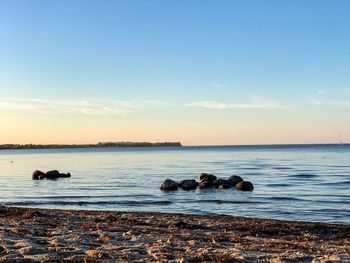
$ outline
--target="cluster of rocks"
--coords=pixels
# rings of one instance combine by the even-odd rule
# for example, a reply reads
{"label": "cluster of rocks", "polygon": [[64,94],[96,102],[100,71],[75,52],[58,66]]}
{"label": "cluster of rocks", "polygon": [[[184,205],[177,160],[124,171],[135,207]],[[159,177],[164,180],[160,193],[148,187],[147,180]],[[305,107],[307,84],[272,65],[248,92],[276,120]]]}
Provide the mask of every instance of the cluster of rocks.
{"label": "cluster of rocks", "polygon": [[170,179],[167,179],[161,184],[160,189],[164,191],[174,191],[179,189],[177,188],[181,188],[184,190],[194,190],[198,187],[202,189],[209,188],[214,188],[222,189],[235,188],[242,191],[251,191],[255,188],[252,183],[248,181],[245,181],[239,176],[234,175],[229,177],[227,180],[218,178],[215,175],[206,173],[201,173],[199,176],[199,184],[195,179],[189,180],[183,180],[179,182],[176,182]]}
{"label": "cluster of rocks", "polygon": [[71,177],[71,174],[69,173],[60,173],[60,172],[56,170],[52,170],[45,173],[39,170],[35,170],[32,175],[32,179],[35,180],[51,179],[52,180],[60,178],[67,178]]}

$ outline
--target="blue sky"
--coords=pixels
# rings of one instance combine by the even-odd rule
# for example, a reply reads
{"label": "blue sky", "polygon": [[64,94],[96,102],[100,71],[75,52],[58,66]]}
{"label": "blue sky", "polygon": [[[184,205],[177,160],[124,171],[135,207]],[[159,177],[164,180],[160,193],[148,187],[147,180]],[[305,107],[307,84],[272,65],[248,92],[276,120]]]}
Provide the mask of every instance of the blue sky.
{"label": "blue sky", "polygon": [[[8,128],[3,131],[2,142],[94,142],[104,140],[180,140],[187,144],[227,144],[333,142],[341,135],[343,139],[350,141],[350,50],[350,19],[348,12],[350,5],[349,1],[154,1],[15,1],[0,1],[0,119]],[[17,128],[24,123],[30,126],[25,134]],[[57,130],[52,127],[51,122],[61,127]],[[38,129],[40,123],[47,128]]]}

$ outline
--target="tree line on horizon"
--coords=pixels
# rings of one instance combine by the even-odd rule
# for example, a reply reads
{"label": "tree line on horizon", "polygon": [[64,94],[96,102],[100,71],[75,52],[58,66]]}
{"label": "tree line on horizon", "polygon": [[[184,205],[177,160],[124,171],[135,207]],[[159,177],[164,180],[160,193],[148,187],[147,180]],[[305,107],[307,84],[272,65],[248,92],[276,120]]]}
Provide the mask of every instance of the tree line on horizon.
{"label": "tree line on horizon", "polygon": [[43,149],[66,148],[92,148],[113,147],[151,147],[174,146],[182,146],[180,142],[158,142],[154,143],[148,142],[100,142],[96,144],[4,144],[0,145],[0,149]]}

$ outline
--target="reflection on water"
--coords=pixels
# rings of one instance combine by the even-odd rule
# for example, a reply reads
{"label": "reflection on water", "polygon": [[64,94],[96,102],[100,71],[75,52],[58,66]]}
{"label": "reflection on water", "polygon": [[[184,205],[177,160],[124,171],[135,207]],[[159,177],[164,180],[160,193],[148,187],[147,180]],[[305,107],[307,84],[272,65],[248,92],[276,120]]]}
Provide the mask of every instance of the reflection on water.
{"label": "reflection on water", "polygon": [[[208,147],[138,148],[71,149],[31,150],[0,150],[0,202],[10,205],[35,207],[109,210],[150,211],[214,214],[224,214],[295,220],[319,221],[339,223],[350,223],[350,145],[311,146]],[[196,190],[187,192],[180,190],[176,192],[164,193],[159,190],[160,183],[168,177],[175,180],[188,179],[196,179],[200,172],[209,172],[223,178],[233,175],[239,175],[255,184],[254,192],[239,192],[232,189],[221,190],[217,189]],[[31,181],[31,173],[37,169],[45,171],[55,169],[65,172],[71,172],[72,177],[53,181]]]}

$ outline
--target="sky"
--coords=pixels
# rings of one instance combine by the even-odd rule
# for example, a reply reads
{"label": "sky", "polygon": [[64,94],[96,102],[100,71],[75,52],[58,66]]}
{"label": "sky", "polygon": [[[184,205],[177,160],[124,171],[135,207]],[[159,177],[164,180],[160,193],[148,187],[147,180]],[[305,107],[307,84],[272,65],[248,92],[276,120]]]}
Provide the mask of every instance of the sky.
{"label": "sky", "polygon": [[0,0],[0,143],[93,143],[111,141],[179,141],[186,145],[279,144],[288,143],[327,143],[350,142],[350,2],[337,0],[302,1],[204,0],[104,0],[63,0],[57,1],[35,0]]}

